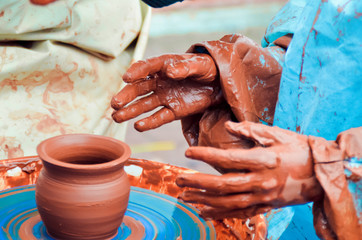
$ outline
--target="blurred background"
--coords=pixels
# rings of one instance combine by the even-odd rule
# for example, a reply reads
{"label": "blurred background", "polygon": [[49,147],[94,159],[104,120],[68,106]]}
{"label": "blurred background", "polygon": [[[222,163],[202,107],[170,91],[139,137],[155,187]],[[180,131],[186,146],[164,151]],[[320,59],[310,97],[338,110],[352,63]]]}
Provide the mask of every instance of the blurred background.
{"label": "blurred background", "polygon": [[[144,58],[155,56],[167,53],[183,53],[193,44],[203,41],[216,40],[227,34],[237,33],[245,35],[260,44],[262,38],[269,23],[273,17],[287,1],[283,0],[186,0],[168,7],[152,10],[152,17],[148,44]],[[216,171],[204,163],[188,159],[183,155],[188,146],[182,134],[180,121],[176,121],[165,125],[157,129],[148,131],[141,133],[135,130],[133,126],[134,122],[151,114],[145,114],[129,122],[127,131],[126,140],[132,149],[132,157],[152,160],[192,169],[208,173],[216,173]]]}

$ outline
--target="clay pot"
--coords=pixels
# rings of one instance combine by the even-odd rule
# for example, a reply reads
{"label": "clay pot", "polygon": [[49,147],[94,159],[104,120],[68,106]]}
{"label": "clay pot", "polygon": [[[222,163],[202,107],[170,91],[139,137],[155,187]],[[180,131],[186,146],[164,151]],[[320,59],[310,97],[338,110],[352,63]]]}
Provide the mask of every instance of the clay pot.
{"label": "clay pot", "polygon": [[130,156],[130,148],[123,142],[108,137],[86,134],[71,134],[54,137],[41,142],[36,149],[44,165],[36,184],[36,202],[39,213],[49,235],[56,239],[65,239],[69,240],[76,239],[109,239],[116,235],[118,228],[121,224],[128,204],[130,189],[128,177],[123,168],[126,161]]}

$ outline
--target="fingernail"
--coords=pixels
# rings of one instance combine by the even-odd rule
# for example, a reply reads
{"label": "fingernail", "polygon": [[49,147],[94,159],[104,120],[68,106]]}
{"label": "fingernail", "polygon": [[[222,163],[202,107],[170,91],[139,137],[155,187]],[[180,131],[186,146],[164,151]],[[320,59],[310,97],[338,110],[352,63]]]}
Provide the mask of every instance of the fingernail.
{"label": "fingernail", "polygon": [[115,98],[112,98],[111,103],[111,107],[116,110],[119,110],[117,109],[121,108],[122,103]]}
{"label": "fingernail", "polygon": [[148,129],[145,128],[145,122],[143,121],[139,121],[135,123],[134,126],[134,127],[137,131],[142,132]]}
{"label": "fingernail", "polygon": [[123,123],[124,121],[123,120],[118,118],[117,116],[113,115],[112,116],[113,120],[117,123]]}
{"label": "fingernail", "polygon": [[125,81],[129,80],[130,78],[131,80],[132,74],[128,72],[127,72],[123,74],[122,79]]}
{"label": "fingernail", "polygon": [[186,150],[185,155],[187,157],[191,157],[191,150],[187,149],[189,150]]}
{"label": "fingernail", "polygon": [[183,176],[179,176],[177,177],[175,182],[177,186],[182,187],[184,187],[183,183],[184,181],[182,180],[184,180]]}
{"label": "fingernail", "polygon": [[117,111],[114,111],[111,116],[112,116],[113,120],[118,123],[119,123],[118,120],[116,116]]}
{"label": "fingernail", "polygon": [[192,155],[194,147],[189,147],[185,152],[185,156],[188,157],[192,157]]}

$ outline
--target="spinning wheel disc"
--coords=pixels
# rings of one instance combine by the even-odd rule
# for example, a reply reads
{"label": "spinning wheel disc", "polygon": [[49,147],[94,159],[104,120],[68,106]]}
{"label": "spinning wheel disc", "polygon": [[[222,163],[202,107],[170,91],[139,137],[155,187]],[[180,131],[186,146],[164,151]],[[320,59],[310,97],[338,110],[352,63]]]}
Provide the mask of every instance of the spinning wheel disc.
{"label": "spinning wheel disc", "polygon": [[[119,228],[118,233],[112,240],[135,239],[165,239],[165,240],[182,238],[190,240],[209,239],[216,239],[216,232],[211,222],[206,221],[199,217],[196,209],[189,205],[183,203],[174,198],[167,195],[156,193],[152,191],[135,187],[131,187],[130,199],[123,224]],[[0,192],[0,239],[22,239],[26,240],[39,239],[52,239],[47,233],[36,207],[35,198],[35,185],[29,185],[5,190]]]}

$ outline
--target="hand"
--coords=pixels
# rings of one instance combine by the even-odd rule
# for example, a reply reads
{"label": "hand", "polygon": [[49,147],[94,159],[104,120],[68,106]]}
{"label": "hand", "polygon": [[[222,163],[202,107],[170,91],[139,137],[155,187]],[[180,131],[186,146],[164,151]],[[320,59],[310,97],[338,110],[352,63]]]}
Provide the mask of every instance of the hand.
{"label": "hand", "polygon": [[360,128],[352,128],[343,132],[340,133],[337,138],[337,142],[339,146],[339,148],[343,151],[344,155],[343,159],[353,157],[362,158],[362,127],[358,127]]}
{"label": "hand", "polygon": [[[206,54],[183,54],[181,55],[163,55],[134,63],[123,76],[124,81],[128,83],[112,100],[111,104],[115,111],[112,116],[116,122],[123,122],[160,107],[163,107],[152,115],[136,122],[134,127],[139,131],[143,131],[156,128],[169,122],[204,111],[210,106],[221,101],[222,95],[219,84],[215,79],[217,75],[216,67],[211,57]],[[141,96],[141,99],[134,100]]]}
{"label": "hand", "polygon": [[196,190],[186,190],[180,197],[184,201],[206,205],[201,211],[201,215],[207,218],[213,218],[220,219],[230,217],[246,218],[268,211],[273,208],[283,207],[289,205],[306,203],[318,199],[322,193],[321,187],[315,177],[311,153],[307,137],[290,131],[255,123],[247,122],[238,123],[228,122],[226,126],[227,130],[236,136],[252,139],[264,147],[257,147],[250,149],[221,149],[206,147],[191,147],[186,152],[187,157],[203,161],[217,168],[227,169],[229,173],[220,176],[198,173],[180,175],[176,180],[177,185],[184,187],[190,187]]}
{"label": "hand", "polygon": [[278,95],[280,80],[282,72],[282,65],[279,63],[283,61],[285,50],[278,46],[263,48],[250,39],[244,36],[236,34],[227,35],[217,41],[209,41],[193,45],[187,52],[199,51],[198,49],[203,48],[210,54],[218,67],[220,77],[220,83],[223,91],[224,97],[231,108],[238,121],[247,121],[258,122],[260,119],[269,123],[273,122],[274,111]]}
{"label": "hand", "polygon": [[[275,107],[278,95],[280,80],[282,72],[282,65],[279,63],[283,61],[285,52],[284,48],[277,46],[263,48],[247,37],[236,34],[223,36],[223,38],[217,41],[210,41],[196,44],[189,49],[188,52],[200,51],[200,48],[206,50],[212,57],[218,68],[220,85],[222,89],[225,100],[230,107],[233,116],[240,122],[244,121],[259,122],[260,119],[272,125],[274,115]],[[181,119],[181,122],[184,135],[189,144],[193,146],[198,145],[201,131],[202,120],[201,117],[192,116]],[[286,37],[279,40],[286,49],[291,38]],[[209,131],[208,133],[213,140],[216,133]]]}

